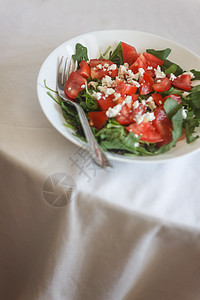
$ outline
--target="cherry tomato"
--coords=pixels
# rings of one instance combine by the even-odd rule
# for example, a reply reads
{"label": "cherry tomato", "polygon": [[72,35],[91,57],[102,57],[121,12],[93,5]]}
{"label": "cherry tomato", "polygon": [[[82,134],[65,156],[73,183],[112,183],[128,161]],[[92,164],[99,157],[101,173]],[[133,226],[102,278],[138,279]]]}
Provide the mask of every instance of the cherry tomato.
{"label": "cherry tomato", "polygon": [[101,109],[101,110],[106,111],[109,109],[107,108],[114,107],[115,105],[115,103],[113,101],[114,96],[112,95],[107,96],[109,97],[105,97],[104,93],[100,99],[97,99],[98,104]]}
{"label": "cherry tomato", "polygon": [[154,81],[152,77],[147,73],[145,72],[142,77],[141,77],[139,81],[140,85],[140,89],[139,87],[140,93],[142,95],[146,95],[151,92],[153,91],[153,87]]}
{"label": "cherry tomato", "polygon": [[162,136],[163,142],[160,144],[168,144],[172,139],[172,132],[173,128],[171,120],[170,121],[162,106],[159,107],[158,106],[154,112],[155,118],[152,122],[155,127],[156,131]]}
{"label": "cherry tomato", "polygon": [[102,128],[107,120],[107,116],[105,111],[95,111],[91,112],[88,112],[89,121],[90,125],[94,127],[99,130]]}
{"label": "cherry tomato", "polygon": [[145,141],[151,143],[158,143],[163,141],[163,139],[161,135],[155,129],[155,128],[152,123],[147,121],[148,122],[144,121],[139,124],[138,124],[135,122],[126,127],[129,132],[132,132],[138,135],[139,137],[141,134],[141,141]]}
{"label": "cherry tomato", "polygon": [[131,65],[135,62],[139,55],[136,50],[135,47],[132,46],[126,43],[122,42],[122,47],[123,59],[124,63],[129,63],[127,64]]}
{"label": "cherry tomato", "polygon": [[153,89],[157,92],[161,92],[169,90],[171,86],[171,81],[166,77],[164,78],[158,78],[156,82],[153,85]]}
{"label": "cherry tomato", "polygon": [[85,88],[85,84],[87,83],[87,80],[76,71],[77,72],[72,72],[69,77],[66,83],[65,84],[64,90],[66,95],[71,98],[74,99],[76,98],[81,91]]}
{"label": "cherry tomato", "polygon": [[[112,61],[104,59],[91,59],[89,63],[89,64],[91,68],[91,78],[94,79],[100,79],[100,80],[107,75],[108,76],[112,77],[116,77],[118,74],[118,69]],[[113,69],[112,67],[113,64]]]}
{"label": "cherry tomato", "polygon": [[85,78],[89,78],[91,71],[90,73],[90,68],[88,64],[85,60],[81,60],[80,64],[79,62],[80,69],[77,70],[78,73]]}
{"label": "cherry tomato", "polygon": [[183,90],[188,91],[191,89],[191,76],[188,74],[183,74],[175,78],[172,82],[172,84],[173,86]]}

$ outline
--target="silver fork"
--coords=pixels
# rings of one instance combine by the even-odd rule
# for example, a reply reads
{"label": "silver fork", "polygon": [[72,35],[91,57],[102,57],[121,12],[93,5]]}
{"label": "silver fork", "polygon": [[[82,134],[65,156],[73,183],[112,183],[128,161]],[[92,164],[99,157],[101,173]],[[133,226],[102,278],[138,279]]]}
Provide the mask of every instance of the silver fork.
{"label": "silver fork", "polygon": [[62,56],[59,63],[57,75],[57,90],[59,95],[63,100],[72,104],[77,110],[80,121],[87,141],[88,142],[86,148],[86,149],[90,154],[95,163],[102,168],[109,166],[111,167],[111,165],[102,149],[101,149],[94,136],[91,129],[84,111],[80,105],[78,103],[68,99],[64,91],[64,86],[71,72],[76,70],[76,66],[71,60],[69,64],[67,64],[67,58],[64,62],[64,57]]}

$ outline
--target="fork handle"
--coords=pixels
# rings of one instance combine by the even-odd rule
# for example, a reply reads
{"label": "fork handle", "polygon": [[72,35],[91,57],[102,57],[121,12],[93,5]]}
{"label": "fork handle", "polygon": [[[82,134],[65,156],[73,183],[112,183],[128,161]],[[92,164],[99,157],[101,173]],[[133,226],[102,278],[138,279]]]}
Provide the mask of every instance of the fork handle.
{"label": "fork handle", "polygon": [[110,166],[111,168],[111,165],[105,155],[103,151],[100,147],[95,138],[89,124],[86,116],[85,113],[80,105],[76,103],[74,103],[77,109],[78,115],[84,132],[88,143],[87,148],[93,159],[95,163],[99,166],[103,168],[105,166]]}

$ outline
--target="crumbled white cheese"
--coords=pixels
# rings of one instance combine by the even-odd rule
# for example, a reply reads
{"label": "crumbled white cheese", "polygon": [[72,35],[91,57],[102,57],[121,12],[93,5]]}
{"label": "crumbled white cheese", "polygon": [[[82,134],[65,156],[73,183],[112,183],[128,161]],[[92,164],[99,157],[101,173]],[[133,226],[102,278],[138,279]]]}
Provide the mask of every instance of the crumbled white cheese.
{"label": "crumbled white cheese", "polygon": [[112,78],[110,76],[106,75],[106,76],[102,78],[102,86],[113,87],[114,85],[114,80],[112,80]]}
{"label": "crumbled white cheese", "polygon": [[165,78],[166,76],[166,75],[163,71],[162,72],[160,67],[158,64],[157,69],[154,69],[156,78]]}
{"label": "crumbled white cheese", "polygon": [[85,88],[85,84],[84,84],[80,86],[82,87],[81,88],[85,89],[83,88]]}
{"label": "crumbled white cheese", "polygon": [[150,107],[149,108],[152,110],[156,109],[156,105],[154,101],[152,96],[151,96],[146,100],[146,104]]}
{"label": "crumbled white cheese", "polygon": [[185,119],[187,118],[187,110],[184,108],[182,108],[182,118]]}
{"label": "crumbled white cheese", "polygon": [[135,142],[134,145],[134,147],[137,147],[135,148],[139,147],[139,142]]}
{"label": "crumbled white cheese", "polygon": [[92,93],[92,97],[93,97],[98,100],[102,97],[102,93],[98,92],[93,91],[95,92]]}
{"label": "crumbled white cheese", "polygon": [[124,104],[118,104],[112,108],[111,107],[109,108],[108,109],[106,112],[107,117],[110,118],[116,117],[120,112],[123,105]]}
{"label": "crumbled white cheese", "polygon": [[135,120],[137,123],[138,124],[142,123],[142,122],[144,119],[144,114],[143,116],[140,112],[139,114],[135,116]]}
{"label": "crumbled white cheese", "polygon": [[117,101],[121,96],[121,94],[120,93],[116,93],[115,91],[114,95],[115,99],[114,97],[113,101]]}
{"label": "crumbled white cheese", "polygon": [[108,71],[116,70],[117,69],[117,65],[115,64],[113,64],[108,67]]}
{"label": "crumbled white cheese", "polygon": [[98,84],[98,82],[92,81],[90,81],[88,85],[94,87],[96,90],[96,88]]}
{"label": "crumbled white cheese", "polygon": [[170,73],[170,75],[169,79],[172,81],[173,81],[177,78],[176,77],[173,73]]}
{"label": "crumbled white cheese", "polygon": [[103,66],[105,67],[103,68],[108,68],[109,66],[108,62],[107,64],[106,62]]}
{"label": "crumbled white cheese", "polygon": [[124,99],[124,103],[128,103],[127,104],[131,103],[132,99],[132,96],[128,96],[130,95],[126,96],[125,101]]}
{"label": "crumbled white cheese", "polygon": [[147,112],[143,115],[145,119],[145,120],[149,121],[153,121],[155,118],[155,116],[153,112]]}
{"label": "crumbled white cheese", "polygon": [[139,101],[137,99],[133,104],[133,109],[137,109],[139,106]]}
{"label": "crumbled white cheese", "polygon": [[103,67],[103,65],[102,64],[98,64],[96,67],[99,69],[102,69]]}

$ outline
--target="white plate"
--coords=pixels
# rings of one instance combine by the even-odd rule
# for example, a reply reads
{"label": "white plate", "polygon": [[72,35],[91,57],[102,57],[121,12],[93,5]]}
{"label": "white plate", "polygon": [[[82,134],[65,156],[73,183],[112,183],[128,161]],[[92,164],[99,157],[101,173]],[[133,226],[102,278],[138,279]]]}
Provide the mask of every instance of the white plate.
{"label": "white plate", "polygon": [[[84,34],[67,41],[55,49],[46,59],[40,69],[37,81],[37,91],[40,104],[44,113],[53,126],[66,138],[80,147],[84,147],[84,142],[83,142],[72,134],[72,130],[64,126],[65,121],[62,114],[60,107],[47,95],[47,91],[44,87],[44,80],[46,80],[48,86],[56,90],[56,77],[58,60],[62,55],[70,57],[74,53],[75,45],[79,42],[88,48],[88,54],[89,58],[96,58],[107,49],[108,46],[112,46],[112,51],[121,40],[132,45],[136,48],[138,52],[143,52],[148,48],[160,50],[168,47],[172,49],[169,58],[172,61],[177,63],[185,70],[195,69],[200,71],[200,58],[191,51],[176,43],[167,39],[151,34],[143,32],[127,30],[107,30],[103,31],[98,31]],[[200,139],[198,139],[194,142],[188,145],[184,140],[177,143],[176,147],[165,153],[157,156],[134,157],[124,156],[117,154],[108,153],[108,158],[128,162],[142,162],[163,161],[192,153],[200,149]]]}

